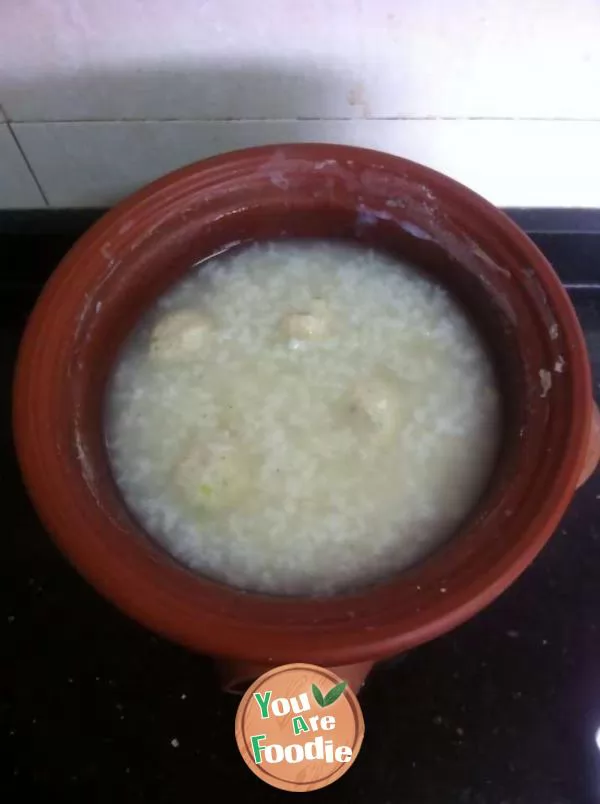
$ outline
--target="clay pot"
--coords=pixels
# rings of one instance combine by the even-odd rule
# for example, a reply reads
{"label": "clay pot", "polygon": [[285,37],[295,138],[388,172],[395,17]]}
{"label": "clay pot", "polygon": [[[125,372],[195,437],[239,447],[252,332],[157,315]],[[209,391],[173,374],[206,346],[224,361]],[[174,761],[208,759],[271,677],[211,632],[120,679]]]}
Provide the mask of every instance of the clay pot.
{"label": "clay pot", "polygon": [[[61,550],[98,590],[136,620],[189,648],[220,658],[226,686],[237,687],[270,665],[298,661],[334,666],[358,687],[374,661],[406,650],[450,630],[489,603],[523,571],[555,529],[581,479],[593,469],[599,455],[599,431],[584,340],[569,299],[545,258],[507,217],[467,188],[421,165],[374,151],[322,144],[270,146],[227,154],[181,169],[144,188],[103,217],[69,252],[46,286],[27,327],[19,355],[14,398],[14,432],[24,478],[40,516]],[[490,345],[504,394],[505,424],[502,451],[489,488],[458,534],[416,567],[357,593],[324,599],[281,598],[241,592],[187,571],[146,535],[127,510],[112,479],[103,442],[103,389],[120,344],[152,301],[195,262],[238,243],[283,237],[346,238],[382,248],[419,264],[450,288],[469,310]]]}

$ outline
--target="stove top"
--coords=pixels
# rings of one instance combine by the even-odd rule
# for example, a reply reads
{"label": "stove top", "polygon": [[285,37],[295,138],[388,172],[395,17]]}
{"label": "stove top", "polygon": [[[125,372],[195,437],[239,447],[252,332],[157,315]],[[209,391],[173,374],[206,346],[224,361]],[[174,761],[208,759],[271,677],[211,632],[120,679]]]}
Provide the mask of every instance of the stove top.
{"label": "stove top", "polygon": [[[89,587],[56,551],[37,519],[19,478],[10,434],[10,385],[16,350],[27,315],[43,282],[65,251],[97,213],[11,215],[8,226],[0,220],[0,254],[4,271],[0,283],[1,461],[7,552],[0,566],[0,640],[3,656],[1,679],[8,686],[0,700],[0,721],[5,737],[0,767],[0,789],[6,802],[36,801],[150,803],[200,801],[208,783],[226,798],[241,797],[246,804],[289,800],[289,795],[268,787],[247,770],[234,743],[234,720],[238,700],[219,692],[210,661],[156,637],[120,614]],[[351,771],[331,787],[312,794],[312,800],[378,804],[590,804],[600,797],[600,472],[579,491],[554,537],[531,567],[498,601],[457,630],[377,668],[361,694],[367,734],[360,754]],[[596,213],[520,212],[512,212],[554,264],[574,303],[587,338],[596,389],[600,391],[600,215]]]}

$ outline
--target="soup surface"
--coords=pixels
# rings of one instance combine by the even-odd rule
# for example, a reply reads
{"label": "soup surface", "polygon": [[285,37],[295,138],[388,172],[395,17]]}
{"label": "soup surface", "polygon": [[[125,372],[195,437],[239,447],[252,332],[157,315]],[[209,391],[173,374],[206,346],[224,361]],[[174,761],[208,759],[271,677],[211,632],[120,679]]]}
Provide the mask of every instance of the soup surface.
{"label": "soup surface", "polygon": [[123,347],[108,390],[105,437],[114,475],[128,506],[145,529],[181,561],[204,574],[246,589],[285,594],[328,594],[352,588],[408,567],[449,537],[477,501],[489,478],[497,450],[500,422],[500,401],[493,368],[476,331],[452,296],[413,268],[381,254],[333,242],[284,242],[259,244],[212,259],[195,268],[158,300]]}

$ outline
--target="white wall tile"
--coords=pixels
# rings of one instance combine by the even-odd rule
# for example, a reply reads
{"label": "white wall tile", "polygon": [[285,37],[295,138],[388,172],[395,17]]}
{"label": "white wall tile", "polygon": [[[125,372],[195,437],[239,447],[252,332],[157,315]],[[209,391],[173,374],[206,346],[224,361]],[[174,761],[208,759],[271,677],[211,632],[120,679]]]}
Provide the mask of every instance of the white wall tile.
{"label": "white wall tile", "polygon": [[0,123],[0,209],[25,208],[36,208],[45,206],[45,201],[36,184],[23,157],[10,132],[8,125]]}
{"label": "white wall tile", "polygon": [[160,119],[188,119],[343,116],[353,113],[346,97],[350,87],[358,80],[358,20],[355,1],[341,0],[262,0],[260,4],[241,0],[200,1],[196,0],[89,0],[30,0],[0,4],[0,101],[11,120]]}
{"label": "white wall tile", "polygon": [[426,0],[417,3],[394,0],[218,0],[60,0],[25,0],[0,3],[0,101],[12,120],[293,118],[304,117],[499,117],[600,119],[600,3],[596,0]]}
{"label": "white wall tile", "polygon": [[87,123],[25,123],[13,125],[17,136],[52,206],[100,206],[112,204],[143,184],[176,167],[224,150],[272,142],[311,141],[340,142],[376,148],[421,161],[458,179],[499,205],[548,206],[600,206],[600,162],[597,158],[600,122],[397,120],[356,120],[350,121],[131,122]]}
{"label": "white wall tile", "polygon": [[[501,204],[599,205],[595,141],[600,116],[600,0],[429,0],[401,3],[396,0],[298,0],[218,0],[25,0],[0,4],[0,113],[17,122],[19,135],[54,205],[110,203],[154,176],[187,161],[229,148],[275,140],[319,139],[355,142],[415,156],[467,181]],[[4,135],[4,173],[1,207],[40,198],[18,151]],[[59,121],[107,121],[102,125],[62,126],[32,124]],[[124,127],[113,121],[149,121]]]}
{"label": "white wall tile", "polygon": [[600,3],[596,0],[430,0],[400,3],[396,0],[376,0],[363,3],[360,28],[363,57],[363,76],[355,92],[364,116],[379,116],[527,118],[600,118]]}

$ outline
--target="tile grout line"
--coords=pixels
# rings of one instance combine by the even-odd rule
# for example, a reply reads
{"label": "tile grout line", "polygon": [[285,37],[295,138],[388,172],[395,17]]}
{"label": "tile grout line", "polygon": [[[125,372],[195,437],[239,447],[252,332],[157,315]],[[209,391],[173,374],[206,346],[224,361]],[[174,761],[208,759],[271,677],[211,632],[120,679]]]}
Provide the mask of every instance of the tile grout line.
{"label": "tile grout line", "polygon": [[183,117],[135,117],[56,119],[5,120],[10,125],[50,125],[85,124],[96,123],[100,124],[113,123],[229,123],[262,122],[267,123],[318,122],[363,122],[367,121],[378,122],[514,122],[600,123],[600,117],[557,117],[462,116],[424,115],[420,116],[400,115],[380,116],[371,116],[263,117],[219,117],[205,118]]}
{"label": "tile grout line", "polygon": [[26,165],[31,177],[35,184],[43,200],[46,207],[51,207],[47,196],[43,189],[41,184],[36,175],[13,129],[11,124],[7,119],[7,128]]}

